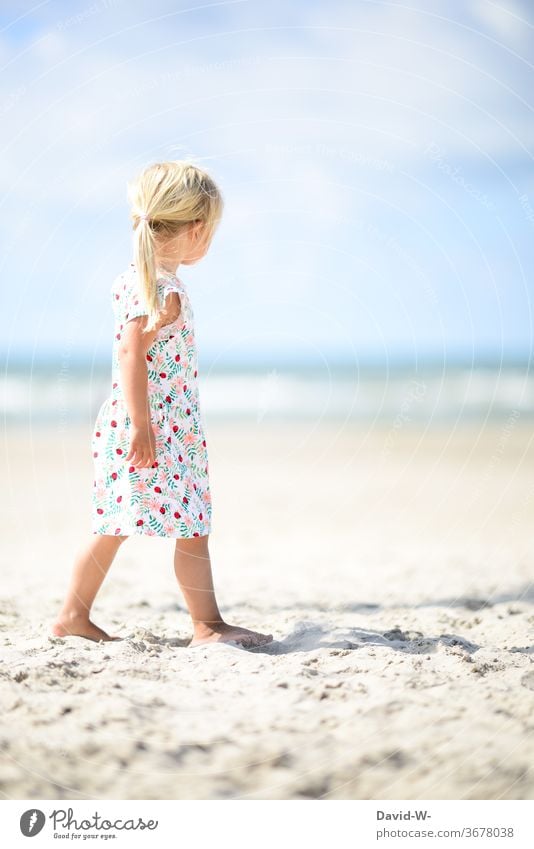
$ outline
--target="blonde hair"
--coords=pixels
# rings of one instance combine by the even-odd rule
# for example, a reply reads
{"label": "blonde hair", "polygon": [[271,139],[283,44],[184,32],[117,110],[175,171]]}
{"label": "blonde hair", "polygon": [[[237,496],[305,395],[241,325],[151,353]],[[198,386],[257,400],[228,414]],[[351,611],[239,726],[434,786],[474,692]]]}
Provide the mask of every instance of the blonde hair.
{"label": "blonde hair", "polygon": [[158,318],[156,247],[163,240],[177,236],[193,222],[204,221],[203,237],[209,245],[221,217],[223,209],[223,198],[217,185],[208,173],[188,160],[160,162],[147,166],[135,180],[127,184],[127,193],[131,208],[130,217],[133,223],[133,249],[135,266],[141,282],[140,293],[144,298],[149,315],[145,331],[153,330]]}

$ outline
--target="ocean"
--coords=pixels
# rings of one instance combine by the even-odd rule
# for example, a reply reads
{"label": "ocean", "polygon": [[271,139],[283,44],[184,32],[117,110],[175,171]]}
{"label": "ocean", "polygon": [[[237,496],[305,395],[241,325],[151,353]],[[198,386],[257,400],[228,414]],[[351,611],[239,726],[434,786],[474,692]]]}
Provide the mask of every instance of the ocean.
{"label": "ocean", "polygon": [[[465,363],[379,366],[338,363],[321,370],[305,366],[244,364],[218,369],[199,366],[199,388],[201,407],[205,420],[234,419],[260,421],[296,419],[320,421],[329,420],[388,424],[393,427],[415,423],[425,425],[447,422],[456,423],[494,419],[502,420],[534,417],[534,378],[529,363],[477,365],[473,367]],[[70,423],[87,423],[93,421],[100,406],[111,391],[110,364],[68,361],[23,363],[6,358],[0,400],[5,425],[15,425],[21,422],[46,422],[66,426]]]}

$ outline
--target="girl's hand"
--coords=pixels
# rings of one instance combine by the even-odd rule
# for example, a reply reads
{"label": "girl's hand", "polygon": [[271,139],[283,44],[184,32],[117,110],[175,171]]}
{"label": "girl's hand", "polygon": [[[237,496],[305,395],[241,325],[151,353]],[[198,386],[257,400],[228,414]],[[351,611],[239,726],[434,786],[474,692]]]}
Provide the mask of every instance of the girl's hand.
{"label": "girl's hand", "polygon": [[150,468],[155,461],[156,447],[156,439],[154,427],[150,421],[144,427],[132,427],[130,441],[130,446],[128,454],[125,459],[138,468]]}

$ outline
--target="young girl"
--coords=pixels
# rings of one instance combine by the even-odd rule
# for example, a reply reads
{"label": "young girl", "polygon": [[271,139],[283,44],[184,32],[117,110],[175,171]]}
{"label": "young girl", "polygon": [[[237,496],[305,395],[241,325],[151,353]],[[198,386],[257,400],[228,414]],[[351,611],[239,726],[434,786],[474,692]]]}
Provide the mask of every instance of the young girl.
{"label": "young girl", "polygon": [[130,535],[142,534],[176,539],[174,558],[175,573],[192,618],[194,633],[189,646],[216,641],[233,642],[253,647],[273,640],[271,636],[225,623],[215,598],[208,545],[211,517],[207,448],[199,406],[198,373],[192,308],[185,282],[174,274],[179,265],[195,264],[206,254],[222,214],[223,202],[219,189],[207,173],[185,160],[151,164],[128,189],[134,232],[134,261],[114,282],[111,291],[115,322],[112,361],[112,391],[98,412],[92,437],[95,476],[92,500],[93,540],[77,559],[67,596],[52,630],[56,636],[78,636],[97,641],[114,639],[90,620],[92,603],[122,542]]}

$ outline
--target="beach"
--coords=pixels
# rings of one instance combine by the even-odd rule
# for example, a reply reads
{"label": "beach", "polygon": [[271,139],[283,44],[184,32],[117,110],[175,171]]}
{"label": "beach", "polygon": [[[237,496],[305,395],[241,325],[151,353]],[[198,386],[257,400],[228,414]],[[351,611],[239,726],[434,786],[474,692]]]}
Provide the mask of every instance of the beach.
{"label": "beach", "polygon": [[173,540],[136,536],[124,542],[92,609],[95,623],[124,639],[109,644],[51,637],[49,628],[62,600],[76,553],[89,541],[92,470],[90,447],[91,422],[69,426],[19,424],[4,431],[3,453],[0,707],[4,715],[0,793],[8,799],[534,799],[534,611],[532,518],[534,507],[532,422],[518,416],[499,422],[381,425],[338,421],[207,421],[213,515],[210,550],[219,604],[227,621],[274,634],[273,644],[253,651],[222,644],[189,648],[190,621],[173,573]]}

